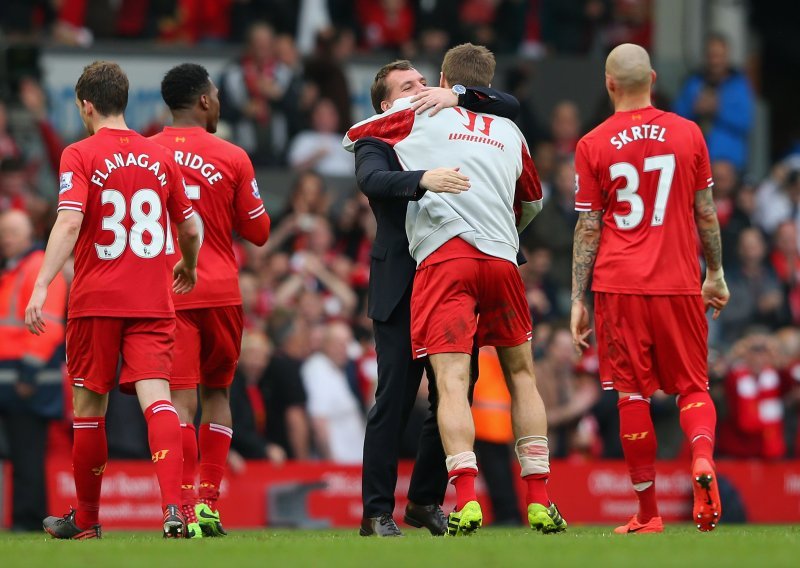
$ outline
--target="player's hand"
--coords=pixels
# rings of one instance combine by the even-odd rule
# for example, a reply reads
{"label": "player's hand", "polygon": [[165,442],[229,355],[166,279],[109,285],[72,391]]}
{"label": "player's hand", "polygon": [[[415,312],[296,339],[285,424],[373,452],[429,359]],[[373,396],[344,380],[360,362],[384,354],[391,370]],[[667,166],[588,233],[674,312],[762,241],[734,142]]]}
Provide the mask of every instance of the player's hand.
{"label": "player's hand", "polygon": [[173,273],[174,279],[172,289],[177,294],[185,294],[191,291],[194,287],[197,281],[197,274],[196,267],[190,268],[186,265],[184,258],[178,261],[173,269]]}
{"label": "player's hand", "polygon": [[43,317],[43,307],[47,297],[47,287],[42,285],[35,285],[30,299],[25,311],[25,323],[28,330],[33,334],[38,336],[46,331],[46,324]]}
{"label": "player's hand", "polygon": [[437,193],[449,193],[458,194],[470,188],[469,178],[459,172],[459,168],[436,168],[425,172],[420,181],[420,185],[423,189]]}
{"label": "player's hand", "polygon": [[573,300],[572,304],[570,322],[570,328],[573,339],[573,343],[579,354],[582,350],[590,347],[587,340],[592,331],[589,325],[589,317],[588,312],[582,300]]}
{"label": "player's hand", "polygon": [[730,295],[724,276],[718,276],[711,274],[707,274],[701,290],[703,300],[706,310],[713,309],[713,319],[716,320],[729,301]]}
{"label": "player's hand", "polygon": [[428,116],[434,116],[441,110],[445,108],[451,108],[458,105],[458,96],[449,89],[438,87],[424,87],[421,93],[412,97],[411,102],[413,103],[411,108],[419,115],[429,109],[432,109]]}

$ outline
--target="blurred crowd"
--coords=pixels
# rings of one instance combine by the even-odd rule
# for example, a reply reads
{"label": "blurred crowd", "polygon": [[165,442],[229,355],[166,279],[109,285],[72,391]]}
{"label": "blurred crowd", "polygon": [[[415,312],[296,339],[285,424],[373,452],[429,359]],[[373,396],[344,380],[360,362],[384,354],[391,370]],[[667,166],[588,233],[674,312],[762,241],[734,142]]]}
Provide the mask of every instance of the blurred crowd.
{"label": "blurred crowd", "polygon": [[649,47],[651,39],[651,0],[220,0],[5,0],[0,10],[6,34],[16,38],[47,37],[61,44],[87,47],[97,40],[149,39],[171,44],[183,44],[239,42],[252,21],[268,21],[278,33],[296,37],[301,54],[308,55],[313,51],[315,35],[322,29],[334,27],[361,51],[395,51],[408,58],[420,54],[441,55],[449,46],[468,41],[489,46],[497,53],[519,53],[537,56],[547,53],[584,54],[628,41]]}
{"label": "blurred crowd", "polygon": [[[353,156],[341,150],[341,134],[353,121],[345,61],[357,50],[387,49],[406,55],[440,52],[453,43],[468,40],[491,45],[500,53],[591,53],[623,41],[650,44],[650,3],[645,0],[528,0],[403,1],[166,0],[106,2],[88,0],[6,0],[1,7],[7,36],[50,33],[56,41],[81,44],[81,37],[147,37],[174,42],[243,41],[243,51],[215,80],[221,90],[223,134],[247,150],[256,164],[290,168],[295,176],[284,207],[270,211],[273,233],[264,247],[239,244],[240,279],[246,322],[241,359],[233,389],[234,435],[231,468],[242,470],[246,459],[328,459],[341,463],[360,463],[366,413],[373,401],[378,372],[371,325],[365,306],[375,222],[366,198],[355,189],[344,194],[332,190],[328,179],[353,176]],[[710,152],[732,304],[710,326],[710,382],[719,411],[719,456],[773,459],[800,456],[797,413],[800,406],[800,153],[779,159],[766,179],[752,179],[748,169],[748,143],[754,120],[754,97],[748,78],[730,64],[726,39],[715,36],[708,40],[704,66],[689,76],[673,102],[656,93],[657,104],[698,122],[705,134]],[[573,155],[578,139],[611,112],[606,101],[585,109],[565,98],[543,122],[524,102],[518,122],[528,140],[545,191],[545,208],[519,239],[528,262],[521,267],[535,329],[534,351],[541,392],[547,405],[553,456],[572,459],[620,458],[615,394],[600,391],[595,353],[576,356],[566,326],[570,305],[571,253],[575,220]],[[0,105],[0,303],[0,330],[23,298],[15,297],[13,275],[21,256],[42,246],[53,220],[59,156],[64,143],[48,122],[46,96],[35,78],[24,77],[13,85],[14,96]],[[148,457],[146,433],[136,401],[114,394],[107,424],[112,457]],[[684,455],[674,398],[657,394],[653,406],[662,459]],[[483,386],[476,393],[476,408],[502,408],[505,394],[493,349],[484,349],[480,359]],[[36,381],[21,389],[0,367],[0,414],[38,411],[30,403]],[[533,79],[523,64],[511,67],[504,85],[525,102]],[[478,440],[501,445],[513,441],[509,430],[476,416]],[[426,393],[421,391],[403,455],[411,458],[426,406]],[[54,440],[68,440],[66,421],[58,421]],[[24,212],[29,224],[3,218],[9,210]]]}

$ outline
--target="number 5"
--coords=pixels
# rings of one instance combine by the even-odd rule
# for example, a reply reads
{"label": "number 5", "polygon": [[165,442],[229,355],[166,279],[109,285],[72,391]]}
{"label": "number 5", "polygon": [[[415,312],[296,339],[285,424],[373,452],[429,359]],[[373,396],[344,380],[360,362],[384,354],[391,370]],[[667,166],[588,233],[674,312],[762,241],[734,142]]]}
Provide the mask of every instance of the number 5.
{"label": "number 5", "polygon": [[[625,215],[613,214],[617,227],[624,230],[634,229],[640,224],[644,216],[644,202],[638,193],[640,178],[638,170],[631,163],[622,162],[611,165],[609,171],[612,182],[620,177],[626,177],[626,186],[617,190],[617,201],[630,203],[630,212]],[[659,226],[663,224],[676,164],[674,154],[647,157],[644,161],[643,172],[659,171],[659,176],[653,214],[651,220],[651,226]]]}
{"label": "number 5", "polygon": [[[200,185],[186,185],[184,184],[186,196],[191,200],[200,200]],[[167,237],[166,254],[169,255],[173,254],[175,250],[174,240],[171,231],[171,224],[167,213],[167,227],[168,225]],[[202,246],[204,235],[204,225],[201,217],[198,211],[195,209],[194,214],[195,218],[196,216],[199,235],[199,245]]]}

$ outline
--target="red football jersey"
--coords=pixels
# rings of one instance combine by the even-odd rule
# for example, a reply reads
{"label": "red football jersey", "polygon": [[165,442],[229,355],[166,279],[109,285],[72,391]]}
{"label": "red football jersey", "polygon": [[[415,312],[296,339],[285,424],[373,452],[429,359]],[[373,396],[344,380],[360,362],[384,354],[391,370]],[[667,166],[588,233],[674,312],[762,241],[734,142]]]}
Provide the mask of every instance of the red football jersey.
{"label": "red football jersey", "polygon": [[[193,201],[195,211],[201,221],[201,250],[198,265],[198,283],[190,294],[173,296],[176,309],[185,309],[228,306],[241,304],[237,264],[234,256],[232,233],[235,228],[240,234],[246,225],[256,225],[265,241],[269,228],[268,217],[258,189],[252,164],[244,150],[209,133],[199,127],[183,128],[167,127],[151,139],[171,150],[184,176],[188,195]],[[176,257],[171,262],[172,266],[180,257]]]}
{"label": "red football jersey", "polygon": [[651,295],[700,295],[700,269],[697,254],[697,234],[693,206],[696,192],[713,186],[707,148],[697,124],[673,114],[650,106],[639,110],[616,113],[581,139],[576,150],[576,211],[603,211],[603,225],[599,249],[593,276],[593,291]]}
{"label": "red football jersey", "polygon": [[174,317],[174,309],[165,273],[166,253],[172,247],[167,218],[186,220],[193,216],[193,208],[185,193],[181,173],[167,150],[131,130],[102,128],[95,134],[66,148],[61,156],[59,201],[58,210],[83,211],[84,217],[75,249],[75,278],[71,288],[68,307],[68,317],[93,316],[132,317]]}

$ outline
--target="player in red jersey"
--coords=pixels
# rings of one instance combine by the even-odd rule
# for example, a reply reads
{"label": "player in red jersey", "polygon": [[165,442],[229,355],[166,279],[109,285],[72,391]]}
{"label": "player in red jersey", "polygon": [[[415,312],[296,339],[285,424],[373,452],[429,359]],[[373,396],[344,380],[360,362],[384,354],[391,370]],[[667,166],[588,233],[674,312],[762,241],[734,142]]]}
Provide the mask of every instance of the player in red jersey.
{"label": "player in red jersey", "polygon": [[[252,165],[245,151],[213,135],[216,130],[220,109],[218,90],[203,67],[195,64],[184,64],[171,69],[164,77],[161,87],[162,96],[173,116],[173,124],[151,139],[171,150],[182,172],[201,227],[202,258],[198,267],[199,283],[190,296],[174,296],[177,319],[177,336],[171,380],[172,398],[181,418],[184,459],[182,501],[188,524],[187,535],[193,537],[225,535],[216,505],[230,445],[232,431],[229,390],[239,356],[243,326],[242,303],[232,239],[233,230],[252,243],[263,246],[269,237],[270,221],[259,193]],[[199,382],[202,412],[199,438],[200,462],[199,501],[195,486],[198,450],[198,439],[194,424],[198,401],[197,388]]]}
{"label": "player in red jersey", "polygon": [[43,528],[55,538],[81,539],[101,537],[98,515],[102,480],[107,460],[105,420],[109,391],[114,387],[121,354],[120,389],[137,395],[147,421],[149,441],[162,495],[164,537],[183,537],[185,522],[179,506],[182,453],[178,415],[169,398],[169,381],[175,325],[174,309],[164,270],[167,250],[174,246],[169,237],[167,214],[178,221],[178,237],[183,259],[174,268],[173,291],[188,293],[195,285],[199,236],[191,204],[186,196],[180,171],[166,150],[127,128],[123,115],[128,99],[128,78],[116,63],[98,61],[86,67],[76,85],[76,104],[90,137],[66,147],[61,158],[58,215],[45,252],[45,257],[26,311],[26,325],[37,336],[47,328],[41,311],[50,285],[74,249],[75,275],[69,298],[66,336],[68,375],[73,384],[74,416],[73,466],[78,503],[77,509],[62,517],[47,517]]}
{"label": "player in red jersey", "polygon": [[[603,385],[618,391],[621,442],[639,504],[639,512],[615,533],[663,532],[655,495],[656,442],[648,399],[658,389],[678,396],[681,426],[693,449],[694,520],[701,531],[713,530],[721,517],[721,506],[713,460],[716,411],[708,393],[706,308],[713,308],[715,319],[730,298],[722,270],[720,232],[711,190],[712,182],[706,145],[697,124],[651,106],[650,91],[655,78],[647,52],[637,45],[624,44],[611,51],[606,63],[606,86],[616,113],[580,140],[576,153],[576,209],[579,213],[574,242],[571,327],[576,347],[588,348],[589,322],[584,298],[591,275],[595,294],[595,324]],[[707,268],[705,282],[700,287],[700,271],[696,253],[696,232],[699,228]]]}

